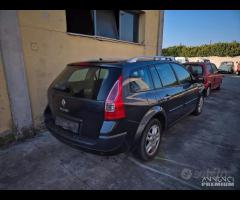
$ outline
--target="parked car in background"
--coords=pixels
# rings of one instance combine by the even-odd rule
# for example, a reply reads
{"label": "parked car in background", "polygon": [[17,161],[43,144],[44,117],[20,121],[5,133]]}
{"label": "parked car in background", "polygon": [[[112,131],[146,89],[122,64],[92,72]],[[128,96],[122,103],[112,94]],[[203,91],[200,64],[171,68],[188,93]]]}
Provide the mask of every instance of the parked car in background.
{"label": "parked car in background", "polygon": [[230,74],[235,73],[234,66],[234,62],[230,61],[224,61],[223,63],[222,61],[218,69],[220,73],[232,73]]}
{"label": "parked car in background", "polygon": [[113,154],[129,150],[133,150],[141,159],[146,160],[152,159],[157,153],[163,132],[181,118],[192,113],[198,116],[202,111],[204,99],[203,94],[204,86],[191,76],[188,70],[178,63],[167,60],[155,60],[160,57],[153,57],[150,61],[148,56],[148,59],[142,58],[135,58],[124,61],[92,61],[73,63],[69,64],[59,76],[53,81],[48,90],[48,104],[44,113],[45,125],[56,138],[65,143],[74,147],[94,152],[100,152],[103,154]]}
{"label": "parked car in background", "polygon": [[200,58],[196,61],[199,62],[210,62],[210,60],[206,58]]}
{"label": "parked car in background", "polygon": [[189,62],[188,58],[186,57],[175,57],[175,60],[178,62],[183,64],[184,63]]}
{"label": "parked car in background", "polygon": [[237,61],[236,64],[237,64],[236,73],[238,75],[240,75],[240,61]]}
{"label": "parked car in background", "polygon": [[192,62],[188,63],[185,63],[184,65],[191,73],[197,80],[202,80],[203,84],[204,84],[205,90],[204,92],[206,97],[210,95],[212,89],[220,89],[222,83],[223,77],[223,75],[219,73],[217,68],[215,64],[214,63],[198,62]]}
{"label": "parked car in background", "polygon": [[165,56],[166,59],[170,61],[176,61],[174,56]]}

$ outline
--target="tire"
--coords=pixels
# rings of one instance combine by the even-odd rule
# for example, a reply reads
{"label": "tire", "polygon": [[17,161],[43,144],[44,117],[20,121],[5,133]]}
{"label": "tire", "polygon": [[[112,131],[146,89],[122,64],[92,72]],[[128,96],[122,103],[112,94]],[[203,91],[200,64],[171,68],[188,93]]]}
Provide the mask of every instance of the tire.
{"label": "tire", "polygon": [[195,116],[196,114],[196,116],[201,114],[204,102],[204,98],[205,97],[201,96],[200,97],[197,104],[195,109],[193,113]]}
{"label": "tire", "polygon": [[209,97],[211,93],[211,89],[210,84],[207,89],[206,88],[205,97]]}
{"label": "tire", "polygon": [[[154,118],[155,119],[151,119],[145,128],[143,132],[140,140],[137,147],[136,152],[137,157],[144,161],[146,161],[150,160],[154,158],[158,152],[161,140],[162,134],[162,126],[160,121]],[[155,129],[159,128],[158,129],[159,132],[157,133],[153,136],[151,136]],[[147,149],[148,147],[149,151],[148,153]],[[150,148],[151,146],[152,143],[152,148]],[[157,137],[154,137],[155,136]],[[155,144],[157,145],[154,145]]]}
{"label": "tire", "polygon": [[216,90],[220,90],[221,88],[221,83],[216,89]]}

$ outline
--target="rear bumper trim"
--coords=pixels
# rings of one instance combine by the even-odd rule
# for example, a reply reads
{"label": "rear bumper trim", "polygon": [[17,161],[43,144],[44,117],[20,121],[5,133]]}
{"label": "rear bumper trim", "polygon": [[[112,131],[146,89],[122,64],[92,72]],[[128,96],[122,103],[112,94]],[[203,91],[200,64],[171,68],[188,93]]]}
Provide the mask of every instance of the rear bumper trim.
{"label": "rear bumper trim", "polygon": [[122,136],[127,134],[127,132],[122,132],[124,133],[120,133],[115,135],[109,136],[105,136],[101,135],[100,134],[99,139],[110,139]]}

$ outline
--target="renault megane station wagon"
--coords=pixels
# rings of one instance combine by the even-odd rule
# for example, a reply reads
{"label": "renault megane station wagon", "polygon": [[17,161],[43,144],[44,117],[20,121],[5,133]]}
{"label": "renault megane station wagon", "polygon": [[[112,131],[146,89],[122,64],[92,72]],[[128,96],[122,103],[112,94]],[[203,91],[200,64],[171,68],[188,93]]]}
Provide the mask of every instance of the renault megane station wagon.
{"label": "renault megane station wagon", "polygon": [[92,152],[98,152],[102,154],[114,154],[126,151],[133,151],[141,160],[148,160],[154,158],[158,151],[163,133],[167,128],[183,117],[192,113],[198,116],[202,111],[204,101],[203,94],[204,85],[195,80],[191,75],[182,65],[163,57],[137,57],[127,60],[106,61],[102,60],[72,63],[68,64],[59,76],[53,81],[48,90],[48,104],[44,113],[45,124],[49,131],[59,140],[71,146]]}

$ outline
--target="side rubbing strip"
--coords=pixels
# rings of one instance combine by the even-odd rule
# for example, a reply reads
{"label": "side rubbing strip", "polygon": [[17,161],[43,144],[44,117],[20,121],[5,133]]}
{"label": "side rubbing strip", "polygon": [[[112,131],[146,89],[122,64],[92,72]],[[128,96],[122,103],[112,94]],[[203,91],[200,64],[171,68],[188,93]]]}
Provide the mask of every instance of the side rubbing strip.
{"label": "side rubbing strip", "polygon": [[182,107],[183,107],[184,104],[180,105],[168,111],[170,112],[174,111]]}

